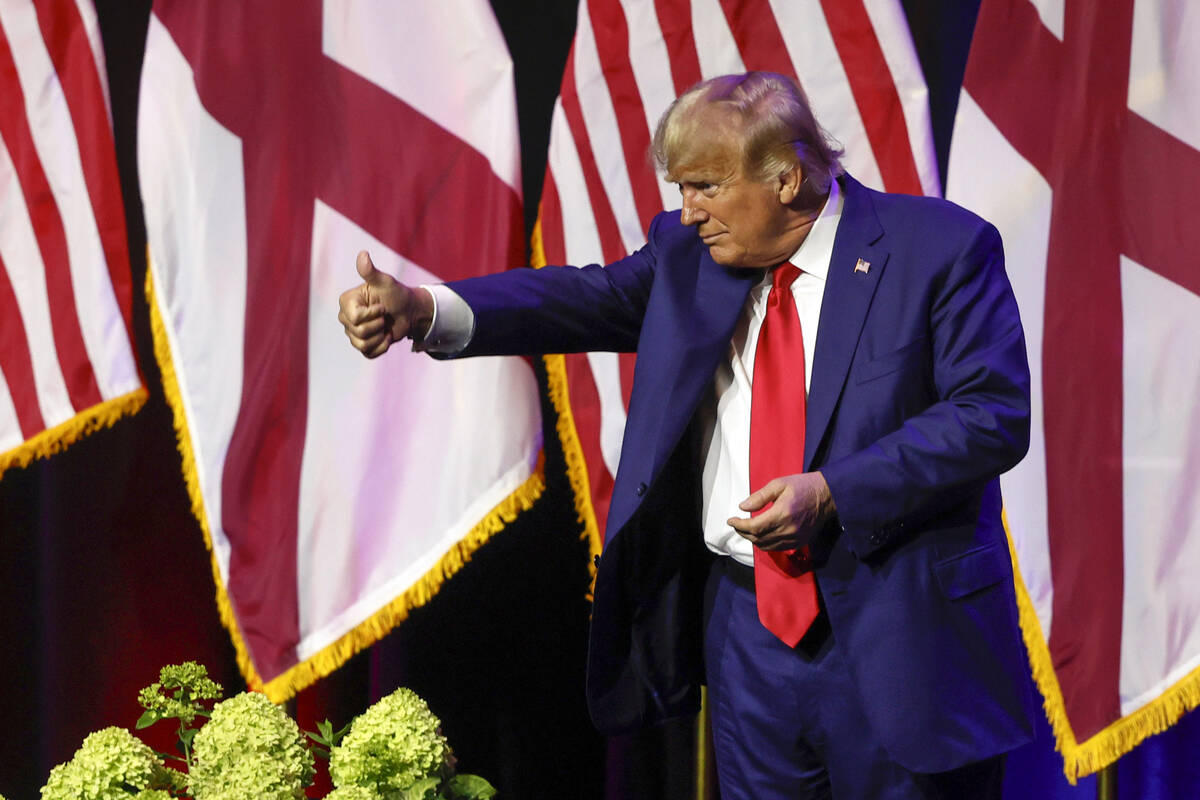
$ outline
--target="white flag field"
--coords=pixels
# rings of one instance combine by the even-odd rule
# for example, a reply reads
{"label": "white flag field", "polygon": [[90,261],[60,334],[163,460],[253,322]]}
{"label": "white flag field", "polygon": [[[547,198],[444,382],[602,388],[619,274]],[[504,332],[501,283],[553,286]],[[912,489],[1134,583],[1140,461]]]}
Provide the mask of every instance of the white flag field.
{"label": "white flag field", "polygon": [[518,144],[511,62],[487,0],[410,4],[359,0],[227,2],[155,2],[150,22],[140,96],[138,162],[149,244],[149,287],[157,354],[175,416],[192,504],[210,543],[221,611],[248,682],[277,701],[295,693],[389,631],[542,491],[541,424],[535,376],[522,359],[483,359],[440,364],[400,346],[372,362],[350,347],[336,318],[338,294],[360,282],[353,265],[358,250],[369,250],[377,267],[412,285],[502,270],[523,260]]}
{"label": "white flag field", "polygon": [[142,407],[147,397],[131,345],[131,285],[127,239],[98,22],[90,0],[37,0],[0,3],[0,472],[53,453],[82,436]]}

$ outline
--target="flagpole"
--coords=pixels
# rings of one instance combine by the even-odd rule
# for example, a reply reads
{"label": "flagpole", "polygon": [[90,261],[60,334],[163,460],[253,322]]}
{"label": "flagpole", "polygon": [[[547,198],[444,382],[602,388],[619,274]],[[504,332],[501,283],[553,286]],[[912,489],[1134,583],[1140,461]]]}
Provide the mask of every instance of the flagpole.
{"label": "flagpole", "polygon": [[717,796],[717,788],[715,764],[713,757],[711,718],[706,686],[701,686],[701,708],[696,718],[695,767],[694,800],[714,800]]}
{"label": "flagpole", "polygon": [[1117,786],[1117,765],[1115,761],[1102,768],[1098,773],[1097,788],[1097,800],[1117,800],[1118,795]]}

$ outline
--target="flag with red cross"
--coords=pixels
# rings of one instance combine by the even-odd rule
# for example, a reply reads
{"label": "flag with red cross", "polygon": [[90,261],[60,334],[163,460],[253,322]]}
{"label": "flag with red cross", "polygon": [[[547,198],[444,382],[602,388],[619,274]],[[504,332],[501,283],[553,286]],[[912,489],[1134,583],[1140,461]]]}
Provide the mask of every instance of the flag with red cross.
{"label": "flag with red cross", "polygon": [[1200,184],[1200,8],[1187,0],[1115,0],[1105,3],[985,0],[977,21],[952,143],[946,195],[998,225],[1027,334],[1033,382],[1033,440],[1028,457],[1002,481],[1009,530],[1017,557],[1022,626],[1034,671],[1070,779],[1099,770],[1147,736],[1164,729],[1200,700],[1200,380],[1200,261],[1197,188]]}
{"label": "flag with red cross", "polygon": [[441,364],[401,347],[370,363],[350,347],[337,320],[338,294],[357,283],[355,253],[368,249],[377,267],[412,285],[465,277],[517,265],[524,257],[516,116],[511,60],[487,0],[393,3],[382,0],[158,1],[150,19],[139,104],[138,164],[149,246],[149,289],[158,358],[174,412],[191,500],[211,547],[220,608],[247,680],[278,702],[309,684],[379,637],[432,595],[466,558],[541,492],[539,400],[532,366],[521,359],[485,359]]}

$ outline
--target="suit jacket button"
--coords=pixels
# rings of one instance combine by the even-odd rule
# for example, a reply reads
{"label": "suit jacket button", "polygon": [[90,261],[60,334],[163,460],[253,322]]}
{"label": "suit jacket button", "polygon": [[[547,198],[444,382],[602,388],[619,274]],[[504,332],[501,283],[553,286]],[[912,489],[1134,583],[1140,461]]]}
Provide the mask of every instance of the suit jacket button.
{"label": "suit jacket button", "polygon": [[644,495],[647,489],[647,485],[644,483],[639,483],[635,490],[636,496],[640,497]]}

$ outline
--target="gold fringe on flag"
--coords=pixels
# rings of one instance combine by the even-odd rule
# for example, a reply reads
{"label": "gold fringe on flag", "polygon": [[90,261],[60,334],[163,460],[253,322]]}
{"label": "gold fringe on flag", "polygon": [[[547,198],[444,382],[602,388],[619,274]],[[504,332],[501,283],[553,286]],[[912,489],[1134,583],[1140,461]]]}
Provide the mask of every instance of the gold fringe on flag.
{"label": "gold fringe on flag", "polygon": [[[547,374],[548,394],[557,415],[556,429],[562,446],[569,482],[572,489],[577,518],[583,527],[582,537],[589,543],[589,568],[594,586],[596,572],[595,559],[601,552],[603,544],[591,498],[590,484],[586,462],[571,408],[564,356],[560,354],[542,356]],[[531,238],[531,266],[538,269],[547,265],[541,230],[541,216],[540,211]]]}
{"label": "gold fringe on flag", "polygon": [[1193,670],[1162,693],[1159,697],[1133,712],[1122,717],[1081,743],[1077,740],[1066,713],[1065,703],[1045,635],[1020,571],[1006,513],[1003,520],[1008,539],[1013,566],[1020,625],[1028,653],[1034,679],[1043,697],[1043,707],[1056,739],[1058,749],[1062,756],[1065,777],[1074,786],[1079,778],[1099,771],[1133,749],[1148,737],[1166,730],[1184,714],[1200,705],[1200,668]]}
{"label": "gold fringe on flag", "polygon": [[375,643],[408,617],[411,610],[426,604],[436,595],[444,583],[468,562],[475,551],[516,518],[520,512],[530,509],[544,490],[544,453],[540,453],[536,469],[516,490],[495,507],[458,542],[423,576],[403,593],[336,641],[267,683],[264,688],[265,694],[276,703],[283,701],[335,670],[357,653]]}
{"label": "gold fringe on flag", "polygon": [[493,508],[423,576],[403,593],[334,642],[266,683],[256,670],[243,637],[217,561],[199,482],[199,475],[170,348],[169,338],[154,291],[151,270],[146,270],[145,293],[149,307],[156,359],[160,367],[165,396],[172,410],[184,477],[193,513],[200,525],[210,556],[220,619],[230,634],[240,670],[250,689],[262,692],[273,702],[281,703],[334,671],[357,653],[375,643],[408,617],[411,610],[427,603],[440,589],[444,582],[470,560],[474,552],[536,501],[544,490],[544,452],[539,452],[536,469],[516,490]]}
{"label": "gold fringe on flag", "polygon": [[148,397],[148,392],[143,386],[135,390],[100,403],[76,414],[70,418],[40,432],[17,447],[0,454],[0,476],[11,467],[25,467],[36,458],[46,458],[62,450],[85,436],[102,428],[110,427],[121,417],[134,414],[143,407]]}
{"label": "gold fringe on flag", "polygon": [[165,398],[172,411],[177,447],[180,454],[183,475],[193,514],[199,523],[209,555],[215,587],[219,618],[230,634],[239,668],[250,689],[262,692],[263,682],[255,670],[236,619],[216,558],[199,479],[199,474],[188,428],[183,400],[174,366],[169,338],[159,305],[152,278],[152,257],[147,247],[147,266],[144,289],[148,306],[155,357],[160,369]]}

